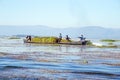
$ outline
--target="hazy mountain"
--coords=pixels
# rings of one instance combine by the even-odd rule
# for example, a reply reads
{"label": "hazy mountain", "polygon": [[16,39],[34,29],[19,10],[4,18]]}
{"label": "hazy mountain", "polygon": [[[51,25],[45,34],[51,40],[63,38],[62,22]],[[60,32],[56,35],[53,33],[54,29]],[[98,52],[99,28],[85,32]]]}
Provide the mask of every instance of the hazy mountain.
{"label": "hazy mountain", "polygon": [[2,26],[1,24],[0,29],[0,35],[19,35],[19,36],[23,35],[21,36],[26,35],[31,35],[46,36],[59,36],[59,33],[63,33],[62,34],[65,38],[65,35],[69,35],[71,37],[76,38],[82,34],[87,38],[97,38],[101,39],[102,38],[107,39],[105,38],[116,39],[120,39],[120,34],[119,36],[120,32],[120,29],[102,28],[104,27],[93,26],[83,27],[77,28],[71,27],[73,28],[63,28],[65,29],[61,28],[53,28],[46,26],[41,25],[35,26],[4,26],[6,25]]}

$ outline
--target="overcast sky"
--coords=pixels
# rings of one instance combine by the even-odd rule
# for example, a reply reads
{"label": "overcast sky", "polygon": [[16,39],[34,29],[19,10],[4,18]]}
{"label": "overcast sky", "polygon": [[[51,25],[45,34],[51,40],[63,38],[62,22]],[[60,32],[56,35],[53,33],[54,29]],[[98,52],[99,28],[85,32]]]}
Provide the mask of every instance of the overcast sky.
{"label": "overcast sky", "polygon": [[98,26],[114,28],[119,28],[120,26],[120,0],[0,0],[0,25],[44,25],[54,27],[73,27],[90,26]]}

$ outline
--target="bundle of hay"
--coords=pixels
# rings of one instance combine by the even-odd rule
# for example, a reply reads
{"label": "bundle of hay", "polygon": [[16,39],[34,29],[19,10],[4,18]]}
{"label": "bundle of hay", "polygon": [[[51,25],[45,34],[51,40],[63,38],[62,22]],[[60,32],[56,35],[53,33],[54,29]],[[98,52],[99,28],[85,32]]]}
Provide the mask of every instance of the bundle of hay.
{"label": "bundle of hay", "polygon": [[58,38],[56,37],[35,37],[33,38],[32,38],[31,42],[38,43],[48,44],[49,42],[49,44],[52,43],[50,44],[57,43]]}

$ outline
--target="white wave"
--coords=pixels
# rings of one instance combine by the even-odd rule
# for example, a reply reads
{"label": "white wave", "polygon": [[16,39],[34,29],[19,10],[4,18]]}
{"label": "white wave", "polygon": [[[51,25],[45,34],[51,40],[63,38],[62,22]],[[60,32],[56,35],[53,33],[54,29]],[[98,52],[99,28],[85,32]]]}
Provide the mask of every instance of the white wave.
{"label": "white wave", "polygon": [[93,43],[93,45],[98,46],[103,46],[103,44],[99,43]]}

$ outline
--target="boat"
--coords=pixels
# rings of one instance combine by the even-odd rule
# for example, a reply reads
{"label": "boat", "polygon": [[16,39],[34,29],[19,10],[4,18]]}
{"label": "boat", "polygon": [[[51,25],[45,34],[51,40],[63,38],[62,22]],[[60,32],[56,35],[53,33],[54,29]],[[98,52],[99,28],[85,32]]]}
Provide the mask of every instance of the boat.
{"label": "boat", "polygon": [[33,38],[30,40],[24,39],[24,43],[30,43],[43,44],[58,44],[71,45],[87,45],[91,44],[90,40],[78,41],[70,41],[72,40],[68,41],[64,39],[59,42],[57,40],[59,39],[55,37],[43,37],[45,38],[41,37],[43,38]]}

